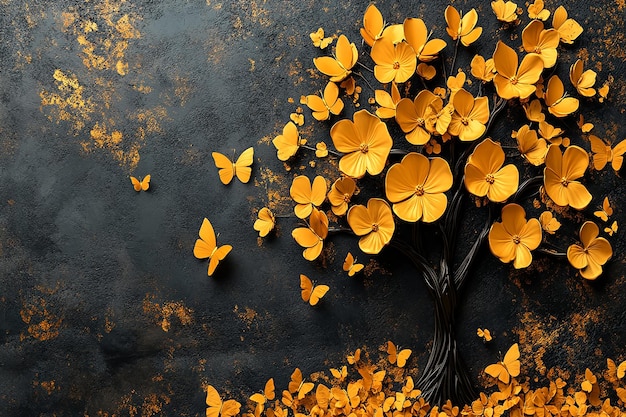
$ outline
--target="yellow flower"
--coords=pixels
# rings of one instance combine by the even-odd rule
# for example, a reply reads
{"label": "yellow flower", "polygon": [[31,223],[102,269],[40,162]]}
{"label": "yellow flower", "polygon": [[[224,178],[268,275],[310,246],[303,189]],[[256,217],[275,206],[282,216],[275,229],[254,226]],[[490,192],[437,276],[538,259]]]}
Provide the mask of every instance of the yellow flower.
{"label": "yellow flower", "polygon": [[423,62],[428,62],[434,60],[442,49],[446,47],[446,42],[441,39],[429,39],[428,31],[423,21],[418,18],[406,18],[403,24],[404,33],[406,41],[413,49],[418,59]]}
{"label": "yellow flower", "polygon": [[550,68],[555,65],[557,58],[557,48],[559,45],[559,33],[554,29],[544,29],[544,25],[542,21],[538,20],[533,20],[526,26],[522,32],[522,41],[524,49],[526,52],[538,54],[542,59],[545,68]]}
{"label": "yellow flower", "polygon": [[548,148],[546,141],[544,138],[539,139],[536,131],[530,129],[529,125],[524,125],[518,130],[516,137],[520,154],[529,162],[533,165],[538,166],[544,163],[545,158]]}
{"label": "yellow flower", "polygon": [[324,212],[314,208],[309,219],[308,227],[303,227],[297,228],[292,231],[292,236],[300,246],[304,247],[303,256],[307,260],[311,261],[315,259],[320,255],[323,248],[323,242],[328,233],[328,218]]}
{"label": "yellow flower", "polygon": [[346,154],[339,160],[339,170],[348,176],[355,178],[361,178],[366,172],[373,176],[382,172],[388,155],[391,149],[393,142],[386,125],[379,118],[365,110],[360,110],[353,115],[354,122],[346,119],[338,121],[331,127],[330,134],[336,149],[340,152]]}
{"label": "yellow flower", "polygon": [[335,181],[332,185],[329,193],[328,194],[328,199],[331,205],[331,209],[334,214],[338,216],[344,215],[348,209],[348,204],[356,189],[356,183],[351,177],[344,177]]}
{"label": "yellow flower", "polygon": [[452,38],[454,40],[460,39],[460,41],[464,46],[468,46],[479,38],[482,32],[482,27],[476,27],[478,15],[475,9],[473,8],[461,18],[460,14],[454,7],[449,5],[444,12],[447,25],[446,31]]}
{"label": "yellow flower", "polygon": [[538,81],[543,70],[543,61],[539,55],[532,53],[524,56],[518,70],[518,59],[517,52],[499,40],[493,56],[494,64],[497,73],[493,81],[499,96],[507,100],[517,97],[524,99],[528,97],[535,92],[535,83]]}
{"label": "yellow flower", "polygon": [[590,221],[586,221],[581,228],[579,234],[582,245],[574,244],[569,247],[567,251],[567,257],[570,263],[573,267],[578,269],[582,277],[586,279],[593,280],[602,274],[602,267],[612,256],[612,248],[609,242],[605,238],[599,237],[599,229],[597,225]]}
{"label": "yellow flower", "polygon": [[297,204],[294,208],[294,211],[297,217],[302,219],[308,217],[314,208],[320,206],[324,201],[326,197],[327,187],[325,179],[321,176],[316,176],[312,185],[308,177],[303,175],[295,177],[290,188],[290,194],[292,198]]}
{"label": "yellow flower", "polygon": [[389,38],[383,37],[375,41],[370,54],[376,65],[374,67],[374,74],[377,80],[382,83],[387,83],[393,81],[397,83],[402,83],[408,80],[415,72],[417,64],[416,56],[414,51],[406,42],[402,42],[395,44]]}
{"label": "yellow flower", "polygon": [[395,117],[396,113],[396,107],[401,98],[397,85],[392,81],[391,88],[391,94],[390,94],[383,90],[375,90],[375,99],[376,103],[380,106],[376,111],[377,116],[382,119],[386,119]]}
{"label": "yellow flower", "polygon": [[446,160],[437,157],[430,160],[424,155],[412,152],[405,156],[400,163],[394,164],[387,172],[385,183],[386,198],[393,203],[393,211],[399,218],[408,222],[415,222],[421,219],[425,222],[432,222],[440,218],[445,211],[447,204],[447,198],[444,193],[450,189],[453,183],[451,170]]}
{"label": "yellow flower", "polygon": [[532,262],[532,256],[531,251],[535,249],[540,245],[542,238],[542,229],[539,221],[533,218],[527,221],[524,209],[519,204],[508,204],[502,208],[502,222],[494,222],[489,232],[488,239],[490,248],[493,254],[505,263],[513,262],[514,269],[527,268]]}
{"label": "yellow flower", "polygon": [[590,203],[592,196],[584,186],[577,179],[583,176],[589,164],[589,157],[586,151],[577,146],[570,146],[562,153],[557,145],[551,145],[548,150],[545,160],[544,177],[544,188],[549,197],[559,206],[570,206],[576,209],[583,209]]}
{"label": "yellow flower", "polygon": [[495,68],[493,58],[490,58],[486,60],[480,55],[475,55],[471,62],[471,74],[478,79],[484,82],[488,82],[492,81],[495,76]]}
{"label": "yellow flower", "polygon": [[492,141],[488,138],[479,144],[469,158],[465,168],[465,175],[464,182],[467,189],[470,193],[480,197],[487,196],[490,201],[497,202],[503,202],[517,191],[519,180],[519,173],[515,165],[511,164],[502,167],[505,159],[505,155],[500,144]]}
{"label": "yellow flower", "polygon": [[596,81],[597,73],[590,69],[584,70],[582,61],[579,59],[570,67],[570,71],[569,73],[571,82],[577,90],[580,95],[587,97],[591,97],[595,95],[596,91],[593,87]]}
{"label": "yellow flower", "polygon": [[498,0],[496,1],[492,1],[491,4],[492,9],[498,20],[509,23],[514,22],[517,18],[517,4],[507,0],[506,4],[503,0]]}
{"label": "yellow flower", "polygon": [[300,138],[296,125],[292,122],[288,122],[283,129],[283,133],[274,138],[272,142],[277,150],[277,156],[279,160],[286,161],[296,153],[300,146],[306,144],[306,140]]}
{"label": "yellow flower", "polygon": [[396,107],[396,120],[402,130],[406,134],[405,136],[408,142],[414,145],[423,145],[429,141],[431,133],[427,127],[427,122],[429,118],[433,117],[436,113],[431,105],[435,100],[443,101],[428,90],[421,90],[412,102],[409,98],[400,99]]}
{"label": "yellow flower", "polygon": [[459,89],[454,96],[453,103],[455,111],[451,119],[448,129],[449,133],[453,135],[458,136],[461,141],[472,141],[482,136],[486,129],[486,124],[489,118],[489,109],[487,97],[480,97],[475,99],[472,94],[463,89]]}
{"label": "yellow flower", "polygon": [[391,209],[385,200],[378,198],[371,198],[368,202],[367,207],[360,205],[353,206],[348,210],[347,219],[352,230],[357,236],[361,236],[358,243],[360,248],[364,253],[371,254],[378,254],[382,249],[386,245],[390,242],[395,230],[395,225]]}

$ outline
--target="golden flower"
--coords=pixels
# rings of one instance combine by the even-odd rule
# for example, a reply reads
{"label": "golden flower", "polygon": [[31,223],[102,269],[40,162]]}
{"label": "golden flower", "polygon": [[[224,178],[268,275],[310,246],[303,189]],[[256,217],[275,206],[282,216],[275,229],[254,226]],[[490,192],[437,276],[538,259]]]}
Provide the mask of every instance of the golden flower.
{"label": "golden flower", "polygon": [[426,80],[430,80],[434,78],[435,77],[437,72],[435,67],[427,64],[425,63],[421,63],[417,65],[416,71],[418,75]]}
{"label": "golden flower", "polygon": [[531,53],[535,53],[539,55],[543,61],[544,68],[550,68],[555,65],[557,58],[557,48],[559,45],[559,33],[554,29],[544,29],[544,25],[542,21],[538,20],[532,20],[524,29],[522,32],[522,43],[525,51]]}
{"label": "golden flower", "polygon": [[597,73],[590,69],[584,70],[582,61],[579,59],[570,67],[570,71],[569,73],[571,82],[577,90],[580,95],[587,97],[591,97],[595,95],[596,91],[593,87],[596,81]]}
{"label": "golden flower", "polygon": [[374,74],[377,80],[382,83],[387,83],[393,81],[397,83],[402,83],[406,81],[415,73],[417,62],[415,53],[409,44],[402,42],[394,44],[390,38],[382,37],[375,42],[371,50],[370,54],[376,65],[374,67]]}
{"label": "golden flower", "polygon": [[540,135],[547,140],[552,144],[560,145],[562,141],[561,135],[564,133],[564,130],[558,127],[553,126],[544,120],[539,122],[538,130]]}
{"label": "golden flower", "polygon": [[519,180],[519,173],[515,165],[511,164],[502,167],[505,159],[505,155],[500,144],[493,141],[489,137],[479,144],[469,158],[465,168],[465,173],[464,182],[467,189],[470,193],[480,197],[487,196],[490,201],[497,202],[503,202],[517,191]]}
{"label": "golden flower", "polygon": [[444,193],[450,189],[453,183],[451,170],[446,160],[437,157],[429,160],[425,155],[412,152],[406,155],[401,162],[393,165],[387,172],[385,183],[386,198],[393,203],[393,211],[399,218],[408,222],[415,222],[421,219],[425,222],[432,222],[440,218],[445,211],[447,204],[447,198]]}
{"label": "golden flower", "polygon": [[498,0],[496,1],[492,1],[491,4],[492,9],[498,20],[509,23],[514,22],[517,18],[517,4],[507,0],[506,4],[503,0]]}
{"label": "golden flower", "polygon": [[518,130],[516,137],[520,154],[529,162],[533,165],[538,166],[544,163],[545,158],[548,148],[545,138],[539,138],[536,131],[530,129],[529,125],[524,125]]}
{"label": "golden flower", "polygon": [[489,246],[493,254],[505,263],[513,262],[514,269],[527,268],[532,262],[532,256],[531,251],[535,249],[540,245],[542,238],[542,229],[539,221],[533,218],[527,221],[524,209],[519,204],[508,204],[502,208],[502,222],[494,222],[490,229],[488,237]]}
{"label": "golden flower", "polygon": [[300,246],[304,247],[303,256],[307,260],[311,261],[315,259],[320,255],[323,248],[323,243],[328,233],[328,219],[325,213],[313,207],[309,221],[308,227],[301,227],[297,228],[292,231],[292,236]]}
{"label": "golden flower", "polygon": [[395,117],[396,113],[396,107],[401,98],[397,85],[393,81],[391,84],[391,94],[390,94],[383,90],[375,90],[375,99],[376,103],[380,106],[376,111],[377,116],[382,119],[386,119]]}
{"label": "golden flower", "polygon": [[551,145],[548,150],[545,160],[544,177],[544,188],[549,197],[559,206],[570,206],[576,209],[583,209],[590,203],[592,196],[584,186],[577,179],[583,176],[589,164],[589,157],[586,151],[577,146],[570,146],[562,153],[557,145]]}
{"label": "golden flower", "polygon": [[532,53],[525,55],[518,69],[518,59],[517,52],[499,40],[493,56],[494,64],[497,73],[493,81],[499,96],[507,100],[517,97],[524,99],[528,97],[535,92],[535,83],[538,81],[543,70],[543,60],[536,54]]}
{"label": "golden flower", "polygon": [[427,128],[427,120],[431,117],[436,114],[430,104],[436,100],[442,101],[441,99],[428,90],[421,90],[412,102],[409,98],[400,99],[396,107],[396,120],[402,130],[406,134],[405,136],[408,142],[414,145],[423,145],[429,141],[431,133]]}
{"label": "golden flower", "polygon": [[296,153],[300,146],[306,144],[306,140],[300,138],[296,125],[292,122],[288,122],[283,129],[283,133],[274,138],[272,142],[277,150],[277,156],[279,160],[286,161]]}
{"label": "golden flower", "polygon": [[308,217],[314,208],[320,206],[324,201],[326,197],[327,187],[325,179],[321,176],[316,176],[312,184],[307,176],[301,175],[294,178],[290,190],[290,194],[292,198],[297,204],[294,208],[294,211],[297,217],[302,219]]}
{"label": "golden flower", "polygon": [[573,267],[578,269],[582,277],[591,280],[596,279],[602,272],[602,266],[612,257],[612,248],[609,242],[605,238],[599,237],[599,229],[597,225],[590,221],[586,221],[582,226],[580,230],[579,235],[582,245],[574,244],[570,246],[567,251],[567,257],[570,263]]}
{"label": "golden flower", "polygon": [[364,109],[354,113],[354,122],[346,119],[339,121],[332,126],[330,134],[336,149],[340,152],[346,154],[339,160],[339,170],[348,176],[355,178],[361,178],[366,172],[372,175],[377,175],[384,169],[385,163],[392,146],[393,142],[386,125],[379,118]]}
{"label": "golden flower", "polygon": [[449,125],[448,130],[452,135],[458,136],[461,141],[472,141],[482,136],[486,129],[486,124],[489,118],[489,107],[487,97],[480,97],[475,99],[472,94],[463,89],[458,90],[453,99],[454,111]]}
{"label": "golden flower", "polygon": [[331,209],[334,214],[338,216],[344,215],[347,211],[350,200],[356,190],[356,182],[351,177],[344,177],[336,180],[332,185],[328,195],[328,199],[331,205]]}
{"label": "golden flower", "polygon": [[464,46],[468,46],[479,38],[482,32],[482,27],[476,27],[478,15],[475,9],[473,8],[466,14],[462,17],[455,7],[449,5],[445,10],[445,18],[447,25],[447,32],[453,40],[459,39]]}
{"label": "golden flower", "polygon": [[386,245],[390,242],[395,230],[395,225],[391,209],[385,200],[378,198],[371,198],[368,202],[367,207],[360,205],[353,206],[348,210],[347,219],[352,230],[357,236],[361,236],[358,243],[360,248],[364,253],[371,254],[378,254],[382,249]]}
{"label": "golden flower", "polygon": [[532,19],[538,19],[544,21],[548,19],[550,15],[550,11],[544,8],[544,0],[535,0],[534,2],[528,5],[528,16]]}
{"label": "golden flower", "polygon": [[406,41],[413,49],[418,59],[423,62],[428,62],[434,60],[442,49],[446,47],[446,42],[441,39],[429,39],[429,34],[425,24],[420,18],[406,18],[403,24],[404,34]]}
{"label": "golden flower", "polygon": [[488,82],[492,81],[495,76],[495,68],[493,58],[490,58],[486,60],[480,55],[475,55],[471,62],[471,74],[478,79],[484,82]]}

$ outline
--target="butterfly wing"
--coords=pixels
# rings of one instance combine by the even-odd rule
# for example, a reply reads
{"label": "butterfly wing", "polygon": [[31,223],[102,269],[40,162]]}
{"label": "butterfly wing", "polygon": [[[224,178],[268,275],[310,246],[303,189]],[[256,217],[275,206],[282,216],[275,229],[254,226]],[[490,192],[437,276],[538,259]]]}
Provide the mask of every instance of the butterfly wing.
{"label": "butterfly wing", "polygon": [[593,160],[594,168],[599,171],[603,169],[609,161],[610,151],[604,141],[598,137],[594,135],[590,135],[589,138],[591,146],[591,150],[593,154]]}
{"label": "butterfly wing", "polygon": [[252,169],[251,168],[252,162],[253,164],[254,151],[253,147],[249,147],[249,148],[242,152],[242,153],[234,164],[235,168],[235,174],[239,180],[243,183],[247,183],[250,179]]}
{"label": "butterfly wing", "polygon": [[489,375],[493,377],[498,379],[506,384],[508,384],[510,380],[510,376],[506,369],[502,363],[497,363],[489,365],[485,368],[485,372]]}
{"label": "butterfly wing", "polygon": [[226,185],[231,182],[235,172],[235,166],[229,158],[222,154],[218,152],[213,152],[212,155],[216,166],[219,170],[218,172],[221,182]]}
{"label": "butterfly wing", "polygon": [[231,399],[230,399],[222,403],[223,404],[221,410],[221,417],[233,417],[239,414],[240,410],[241,404],[235,400]]}
{"label": "butterfly wing", "polygon": [[397,359],[396,363],[398,367],[403,368],[406,364],[406,363],[412,352],[412,350],[408,349],[402,349],[397,355]]}
{"label": "butterfly wing", "polygon": [[208,276],[212,276],[216,268],[220,261],[224,259],[228,253],[232,250],[232,245],[223,245],[215,250],[210,259],[208,269]]}
{"label": "butterfly wing", "polygon": [[503,360],[504,365],[506,368],[507,372],[510,376],[515,377],[519,376],[520,372],[520,360],[519,362],[520,354],[519,347],[516,342],[507,352]]}
{"label": "butterfly wing", "polygon": [[[290,381],[288,385],[288,389],[290,393],[294,394],[298,391],[301,385],[303,380],[302,373],[299,368],[295,368],[294,372],[291,375]],[[304,277],[307,278],[303,275],[301,275],[301,280],[303,276]]]}
{"label": "butterfly wing", "polygon": [[141,189],[141,185],[140,181],[136,178],[132,176],[130,176],[130,179],[132,184],[135,191],[139,192]]}
{"label": "butterfly wing", "polygon": [[313,306],[317,304],[318,304],[319,300],[329,291],[329,286],[325,285],[318,285],[313,288],[309,300],[309,304]]}
{"label": "butterfly wing", "polygon": [[220,411],[222,407],[222,401],[217,390],[213,386],[209,385],[207,388],[206,404],[208,408],[206,410],[206,417],[219,417]]}
{"label": "butterfly wing", "polygon": [[[304,302],[309,302],[312,293],[313,287],[312,281],[306,276],[302,274],[301,273],[300,278],[301,296]],[[293,374],[292,376],[292,381],[293,379]]]}
{"label": "butterfly wing", "polygon": [[194,247],[194,256],[199,259],[205,259],[211,257],[216,247],[216,239],[214,230],[210,222],[206,217],[204,219],[199,232],[200,239],[196,240]]}
{"label": "butterfly wing", "polygon": [[146,191],[149,189],[149,185],[151,177],[148,173],[143,179],[140,184],[141,190]]}
{"label": "butterfly wing", "polygon": [[392,364],[395,364],[397,360],[397,349],[395,345],[392,341],[388,341],[387,344],[387,350],[389,362]]}
{"label": "butterfly wing", "polygon": [[626,151],[626,139],[618,143],[612,151],[613,155],[612,160],[612,167],[615,171],[619,171],[621,169],[623,162],[623,156]]}

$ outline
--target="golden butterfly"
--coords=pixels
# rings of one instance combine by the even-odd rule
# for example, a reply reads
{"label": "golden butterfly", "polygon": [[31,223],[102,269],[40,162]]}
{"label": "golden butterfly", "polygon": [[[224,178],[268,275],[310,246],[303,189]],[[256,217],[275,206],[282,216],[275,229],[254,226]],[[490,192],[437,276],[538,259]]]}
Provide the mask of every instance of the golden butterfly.
{"label": "golden butterfly", "polygon": [[388,359],[391,364],[395,364],[402,369],[405,366],[408,359],[412,353],[412,350],[408,349],[403,349],[399,351],[394,343],[388,340],[386,351],[388,354]]}
{"label": "golden butterfly", "polygon": [[485,328],[485,329],[478,328],[477,331],[477,336],[483,339],[484,342],[488,342],[492,340],[493,339],[491,333],[488,329]]}
{"label": "golden butterfly", "polygon": [[618,225],[617,221],[614,221],[611,225],[610,227],[606,227],[604,228],[604,232],[611,236],[618,231]]}
{"label": "golden butterfly", "polygon": [[251,147],[242,152],[235,162],[231,161],[228,157],[218,152],[213,152],[212,155],[216,166],[219,170],[218,172],[221,182],[226,185],[230,183],[235,175],[242,183],[246,183],[250,180],[251,174],[251,166],[253,162],[254,149]]}
{"label": "golden butterfly", "polygon": [[225,258],[226,256],[232,249],[232,245],[225,245],[218,247],[216,241],[216,235],[210,221],[205,217],[200,229],[199,234],[200,239],[197,239],[193,250],[194,256],[199,259],[205,259],[209,258],[208,271],[208,276],[212,276],[219,262]]}
{"label": "golden butterfly", "polygon": [[131,182],[135,191],[139,192],[140,191],[147,191],[149,188],[151,177],[151,175],[147,174],[141,181],[135,177],[131,176],[130,177]]}
{"label": "golden butterfly", "polygon": [[231,399],[224,401],[223,402],[217,390],[213,386],[209,385],[207,389],[206,406],[207,404],[206,415],[208,417],[232,417],[239,414],[241,404],[235,400]]}
{"label": "golden butterfly", "polygon": [[302,373],[299,368],[296,368],[292,374],[288,386],[288,392],[296,396],[297,399],[300,400],[304,398],[314,387],[314,382],[306,382],[303,378]]}
{"label": "golden butterfly", "polygon": [[621,169],[623,162],[623,155],[626,151],[626,139],[625,139],[618,143],[615,147],[611,148],[611,145],[598,137],[594,135],[590,135],[589,138],[591,145],[591,150],[593,154],[593,162],[595,170],[602,170],[609,161],[612,167],[615,171],[619,171]]}
{"label": "golden butterfly", "polygon": [[356,260],[350,252],[348,252],[343,264],[343,270],[347,272],[348,272],[348,276],[352,277],[353,276],[357,273],[364,269],[364,265],[362,264],[356,263]]}
{"label": "golden butterfly", "polygon": [[484,369],[486,373],[491,376],[498,379],[505,384],[509,384],[510,378],[519,376],[520,372],[520,367],[521,365],[519,360],[520,356],[519,345],[516,343],[509,348],[509,349],[506,353],[503,360],[497,363],[489,365]]}
{"label": "golden butterfly", "polygon": [[613,209],[610,204],[607,196],[603,199],[602,210],[596,211],[594,211],[594,215],[599,218],[603,220],[605,222],[607,222],[609,217],[613,214]]}
{"label": "golden butterfly", "polygon": [[301,296],[303,301],[307,302],[312,306],[318,305],[319,300],[330,290],[329,286],[325,285],[314,285],[312,281],[305,275],[301,273],[300,278]]}
{"label": "golden butterfly", "polygon": [[275,217],[268,207],[264,207],[258,211],[258,218],[255,222],[253,226],[254,230],[258,231],[260,237],[265,237],[274,229],[275,225]]}
{"label": "golden butterfly", "polygon": [[256,393],[249,397],[253,401],[258,404],[255,410],[255,415],[260,415],[264,408],[265,402],[271,401],[275,399],[275,386],[273,378],[270,378],[266,383],[264,389],[262,393]]}
{"label": "golden butterfly", "polygon": [[543,230],[550,234],[554,234],[560,228],[561,224],[553,215],[550,211],[543,211],[539,217],[539,221]]}

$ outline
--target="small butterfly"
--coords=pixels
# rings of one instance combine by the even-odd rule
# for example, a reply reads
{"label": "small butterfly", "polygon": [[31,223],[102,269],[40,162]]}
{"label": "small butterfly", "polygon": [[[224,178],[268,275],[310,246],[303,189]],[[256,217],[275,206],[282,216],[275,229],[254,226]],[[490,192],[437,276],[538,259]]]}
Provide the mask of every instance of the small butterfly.
{"label": "small butterfly", "polygon": [[319,301],[330,290],[329,286],[325,285],[314,285],[312,281],[308,277],[301,273],[300,278],[301,296],[304,302],[308,302],[311,306],[315,306]]}
{"label": "small butterfly", "polygon": [[607,222],[609,217],[613,214],[613,209],[610,205],[608,198],[609,197],[605,197],[603,201],[602,208],[602,210],[598,211],[594,211],[594,215],[599,218],[603,220],[605,222]]}
{"label": "small butterfly", "polygon": [[590,135],[589,138],[591,145],[591,150],[593,154],[593,163],[596,170],[602,170],[608,162],[611,162],[611,166],[615,171],[619,171],[621,169],[623,162],[623,155],[626,151],[626,139],[621,141],[613,148],[611,148],[610,144],[605,142],[605,141],[594,135]]}
{"label": "small butterfly", "polygon": [[505,355],[503,360],[497,363],[489,365],[485,368],[485,372],[489,375],[500,380],[502,382],[506,384],[510,383],[510,378],[519,376],[520,372],[520,367],[521,365],[519,360],[520,356],[519,345],[516,343],[510,347]]}
{"label": "small butterfly", "polygon": [[359,362],[360,360],[361,353],[361,349],[356,349],[356,351],[354,353],[347,356],[347,360],[349,364],[355,364]]}
{"label": "small butterfly", "polygon": [[618,379],[620,379],[624,378],[625,375],[626,377],[626,361],[624,361],[620,363],[617,368],[617,375]]}
{"label": "small butterfly", "polygon": [[511,1],[507,1],[506,3],[502,0],[498,0],[496,1],[492,1],[491,4],[492,9],[497,19],[503,22],[509,23],[515,21],[517,18],[517,5]]}
{"label": "small butterfly", "polygon": [[608,80],[603,85],[603,86],[598,89],[599,101],[601,103],[608,97],[609,89],[610,89]]}
{"label": "small butterfly", "polygon": [[218,172],[221,182],[226,185],[230,183],[235,175],[242,183],[246,183],[250,180],[251,174],[251,166],[253,162],[254,149],[251,147],[242,152],[242,154],[237,158],[236,162],[232,162],[227,156],[217,152],[213,152],[212,155],[216,166],[219,170]]}
{"label": "small butterfly", "polygon": [[272,142],[277,150],[277,156],[279,160],[286,161],[296,154],[297,150],[302,146],[306,144],[306,140],[300,138],[297,127],[293,122],[289,122],[284,126],[282,135],[279,135],[274,138]]}
{"label": "small butterfly", "polygon": [[585,123],[584,118],[585,117],[581,114],[580,113],[579,118],[577,124],[583,133],[587,133],[591,131],[593,129],[594,125],[591,123]]}
{"label": "small butterfly", "polygon": [[315,119],[321,121],[327,120],[330,118],[330,114],[339,115],[344,107],[344,103],[339,97],[339,88],[335,82],[328,82],[321,96],[315,95],[310,95],[306,96],[306,105],[312,110],[312,114]]}
{"label": "small butterfly", "polygon": [[489,330],[485,328],[485,329],[478,328],[477,331],[477,336],[483,339],[484,342],[488,342],[492,340],[492,336]]}
{"label": "small butterfly", "polygon": [[548,108],[549,113],[557,117],[564,117],[576,111],[579,106],[579,100],[573,97],[568,97],[565,92],[563,83],[557,75],[553,75],[549,80],[546,88],[544,100]]}
{"label": "small butterfly", "polygon": [[325,49],[325,48],[332,43],[333,39],[332,37],[325,37],[324,29],[320,27],[316,32],[313,32],[309,34],[309,36],[312,41],[314,46],[319,48],[321,49]]}
{"label": "small butterfly", "polygon": [[322,410],[327,410],[330,403],[331,393],[330,389],[323,384],[319,383],[316,390],[315,395],[316,402],[318,407]]}
{"label": "small butterfly", "polygon": [[212,275],[220,261],[223,260],[232,249],[232,245],[225,245],[218,247],[216,243],[216,235],[210,221],[205,217],[200,229],[199,234],[200,239],[197,239],[193,250],[194,256],[199,259],[204,259],[209,258],[208,272],[208,276],[212,276]]}
{"label": "small butterfly", "polygon": [[388,354],[388,359],[391,364],[395,364],[402,369],[405,366],[408,359],[412,353],[412,350],[408,349],[403,349],[398,352],[396,345],[392,342],[388,341],[386,350]]}
{"label": "small butterfly", "polygon": [[339,37],[335,47],[335,57],[330,57],[326,56],[314,58],[313,60],[316,67],[320,72],[330,77],[330,81],[335,82],[340,82],[349,76],[353,67],[356,63],[358,58],[358,51],[355,44],[350,42],[346,36],[342,34]]}
{"label": "small butterfly", "polygon": [[610,227],[606,227],[604,228],[604,232],[611,236],[618,231],[618,225],[617,221],[614,221],[611,225]]}
{"label": "small butterfly", "polygon": [[364,268],[364,264],[354,263],[357,261],[349,251],[343,263],[343,270],[347,272],[348,272],[348,276],[352,277],[353,276]]}
{"label": "small butterfly", "polygon": [[149,185],[151,177],[148,173],[140,182],[136,177],[130,176],[130,179],[135,191],[139,192],[140,191],[146,191],[149,189]]}
{"label": "small butterfly", "polygon": [[275,399],[275,386],[273,378],[270,378],[265,385],[264,391],[261,393],[256,393],[251,396],[250,399],[251,400],[262,406],[267,401],[271,401]]}
{"label": "small butterfly", "polygon": [[267,207],[263,207],[258,213],[258,218],[255,222],[253,226],[254,230],[258,231],[260,237],[265,237],[274,229],[275,225],[275,216]]}
{"label": "small butterfly", "polygon": [[206,406],[207,404],[206,415],[208,417],[232,417],[239,414],[241,404],[235,400],[231,399],[224,401],[223,402],[217,390],[213,386],[209,385],[207,389]]}
{"label": "small butterfly", "polygon": [[552,24],[553,28],[558,31],[561,42],[569,44],[572,44],[577,37],[583,32],[582,26],[572,18],[568,18],[568,14],[566,10],[563,6],[559,6],[554,12]]}
{"label": "small butterfly", "polygon": [[299,368],[296,368],[292,374],[291,379],[288,385],[288,392],[295,395],[297,394],[297,399],[301,400],[310,392],[314,389],[314,383],[310,382],[305,382],[303,378],[302,373]]}
{"label": "small butterfly", "polygon": [[344,365],[341,369],[331,368],[330,367],[330,371],[333,376],[334,377],[340,381],[338,382],[343,382],[347,376],[347,366]]}
{"label": "small butterfly", "polygon": [[560,228],[561,224],[553,215],[550,211],[544,211],[539,217],[539,221],[543,230],[550,234],[554,234]]}

